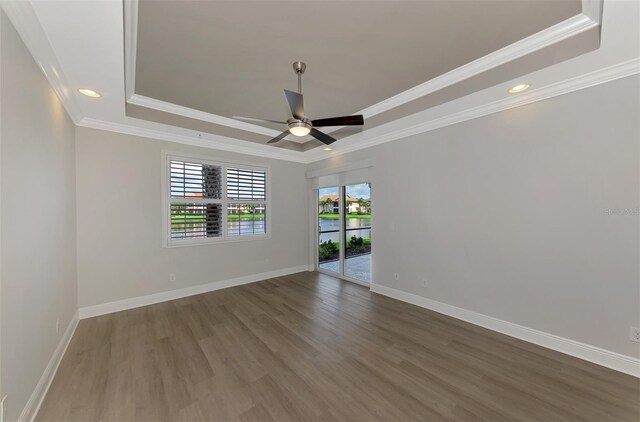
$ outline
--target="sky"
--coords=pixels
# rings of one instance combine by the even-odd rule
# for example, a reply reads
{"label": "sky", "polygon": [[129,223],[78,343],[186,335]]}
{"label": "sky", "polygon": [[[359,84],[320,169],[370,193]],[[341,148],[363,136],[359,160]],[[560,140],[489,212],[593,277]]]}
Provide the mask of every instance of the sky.
{"label": "sky", "polygon": [[[361,198],[366,199],[370,199],[370,188],[368,183],[362,183],[364,184],[350,185],[346,186],[346,192],[350,197],[358,199]],[[319,189],[319,196],[328,195],[333,195],[338,194],[338,190],[337,186],[332,188],[323,188]]]}

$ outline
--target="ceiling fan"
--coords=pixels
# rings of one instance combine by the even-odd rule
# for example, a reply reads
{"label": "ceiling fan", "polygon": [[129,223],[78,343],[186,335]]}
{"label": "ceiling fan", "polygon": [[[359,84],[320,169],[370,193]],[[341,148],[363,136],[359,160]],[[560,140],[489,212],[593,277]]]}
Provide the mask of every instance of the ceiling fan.
{"label": "ceiling fan", "polygon": [[337,140],[335,138],[316,129],[318,127],[341,126],[356,126],[364,124],[364,120],[363,115],[354,115],[311,120],[304,113],[303,97],[301,87],[301,77],[306,68],[306,64],[300,61],[293,62],[293,68],[298,77],[298,92],[284,90],[286,98],[291,110],[292,117],[285,121],[281,121],[233,116],[236,119],[254,122],[262,122],[284,124],[288,125],[288,129],[266,143],[275,143],[281,140],[289,134],[300,137],[304,136],[309,134],[327,145],[329,145]]}

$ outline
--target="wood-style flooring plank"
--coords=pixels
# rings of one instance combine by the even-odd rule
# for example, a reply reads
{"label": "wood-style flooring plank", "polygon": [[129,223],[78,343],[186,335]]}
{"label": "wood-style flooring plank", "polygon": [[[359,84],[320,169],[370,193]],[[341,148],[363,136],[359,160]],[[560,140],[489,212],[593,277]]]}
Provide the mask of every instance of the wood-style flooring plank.
{"label": "wood-style flooring plank", "polygon": [[636,378],[424,309],[375,294],[363,287],[316,273],[300,273],[81,321],[37,416],[37,421],[278,421],[640,421],[640,381]]}

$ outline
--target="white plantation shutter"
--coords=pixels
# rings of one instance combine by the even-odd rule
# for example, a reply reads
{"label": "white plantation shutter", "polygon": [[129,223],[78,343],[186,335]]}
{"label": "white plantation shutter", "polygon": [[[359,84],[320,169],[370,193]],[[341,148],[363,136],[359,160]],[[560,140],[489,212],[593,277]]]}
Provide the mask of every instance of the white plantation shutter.
{"label": "white plantation shutter", "polygon": [[167,238],[165,244],[169,246],[244,238],[265,237],[268,233],[267,169],[209,162],[205,160],[187,159],[167,156],[168,174],[167,203],[168,211],[166,228]]}
{"label": "white plantation shutter", "polygon": [[222,236],[223,217],[222,212],[222,168],[218,166],[172,160],[170,160],[170,186],[171,204],[170,211],[171,239],[192,239]]}
{"label": "white plantation shutter", "polygon": [[259,170],[236,168],[227,168],[226,177],[227,198],[229,202],[228,207],[228,213],[227,236],[245,236],[262,235],[266,234],[266,172],[263,170]]}
{"label": "white plantation shutter", "polygon": [[260,171],[236,168],[227,168],[227,195],[229,199],[248,201],[266,201],[266,171]]}
{"label": "white plantation shutter", "polygon": [[198,197],[214,199],[222,199],[222,168],[218,166],[170,160],[171,198],[179,198]]}
{"label": "white plantation shutter", "polygon": [[222,210],[220,204],[173,203],[171,205],[171,239],[188,239],[210,237],[220,237],[222,234]]}

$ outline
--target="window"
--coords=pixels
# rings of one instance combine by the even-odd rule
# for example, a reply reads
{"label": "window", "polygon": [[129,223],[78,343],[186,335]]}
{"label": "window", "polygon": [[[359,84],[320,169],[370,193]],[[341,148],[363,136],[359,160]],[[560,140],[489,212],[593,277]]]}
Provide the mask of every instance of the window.
{"label": "window", "polygon": [[180,246],[196,244],[204,244],[225,241],[264,238],[269,236],[269,207],[267,193],[267,169],[255,166],[217,162],[201,159],[175,156],[167,154],[165,164],[167,171],[165,178],[166,217],[164,217],[165,246]]}

